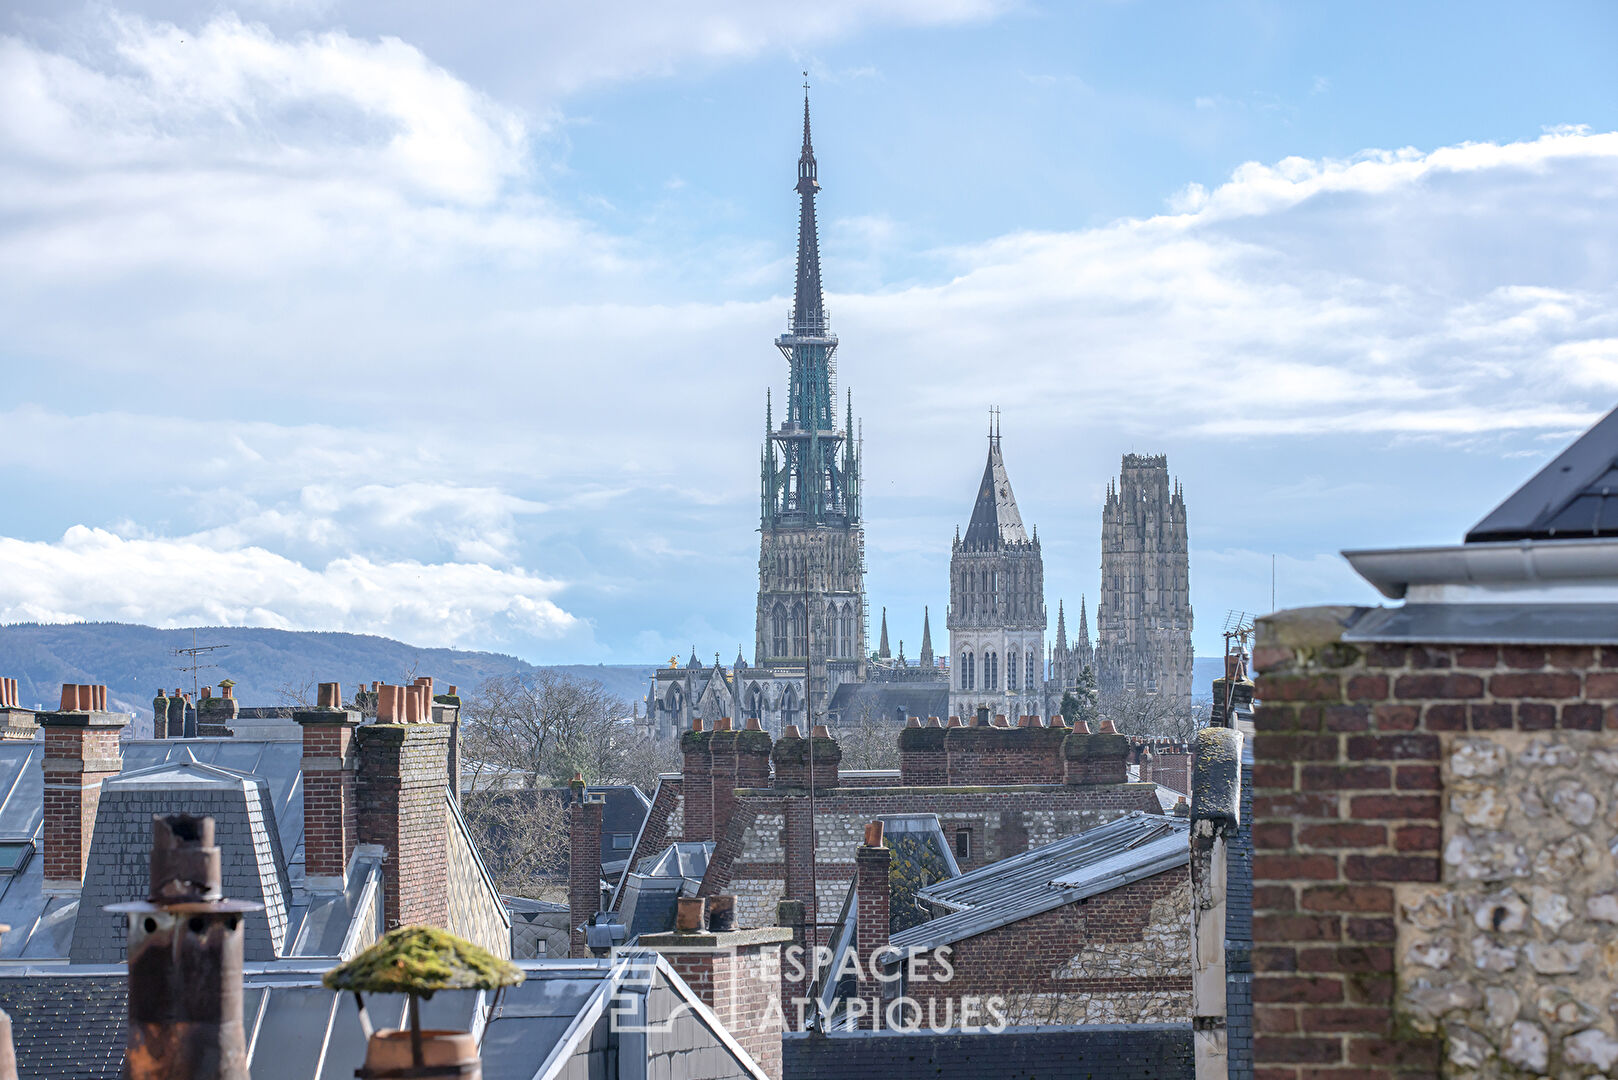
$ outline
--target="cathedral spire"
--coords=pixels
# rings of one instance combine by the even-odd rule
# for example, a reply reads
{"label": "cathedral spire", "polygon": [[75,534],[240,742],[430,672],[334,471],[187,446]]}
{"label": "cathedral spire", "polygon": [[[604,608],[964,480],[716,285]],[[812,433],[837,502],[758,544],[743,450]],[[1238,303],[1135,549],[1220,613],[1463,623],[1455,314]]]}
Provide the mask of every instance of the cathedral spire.
{"label": "cathedral spire", "polygon": [[890,652],[888,632],[885,606],[882,610],[880,635],[878,653],[879,658],[884,659],[890,658]]}
{"label": "cathedral spire", "polygon": [[934,665],[934,658],[930,630],[930,619],[928,609],[924,605],[924,617],[923,632],[919,662],[921,667],[931,669]]}
{"label": "cathedral spire", "polygon": [[795,189],[800,195],[800,221],[792,328],[794,333],[803,336],[817,336],[824,333],[826,329],[820,269],[816,215],[814,197],[819,188],[816,163],[811,138],[808,85],[805,81],[803,143],[798,164],[798,178]]}
{"label": "cathedral spire", "polygon": [[988,458],[966,534],[966,544],[970,549],[989,550],[1007,544],[1028,542],[1028,536],[1024,529],[1002,457],[998,424],[991,420]]}
{"label": "cathedral spire", "polygon": [[1090,648],[1090,639],[1086,613],[1086,599],[1081,593],[1081,606],[1077,642],[1087,654]]}
{"label": "cathedral spire", "polygon": [[1065,615],[1063,607],[1063,603],[1059,598],[1059,607],[1055,646],[1058,651],[1065,651],[1067,647],[1067,639],[1065,625]]}

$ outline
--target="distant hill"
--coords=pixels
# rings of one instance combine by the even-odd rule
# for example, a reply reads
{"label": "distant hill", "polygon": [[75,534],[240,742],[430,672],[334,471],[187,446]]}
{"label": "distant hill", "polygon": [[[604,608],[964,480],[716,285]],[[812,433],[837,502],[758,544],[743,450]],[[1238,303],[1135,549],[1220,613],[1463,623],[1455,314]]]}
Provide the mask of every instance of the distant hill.
{"label": "distant hill", "polygon": [[[196,644],[229,646],[206,655],[200,663],[216,665],[197,674],[200,685],[214,685],[228,676],[237,683],[235,693],[245,707],[282,705],[284,692],[296,693],[321,681],[340,681],[347,687],[376,680],[400,683],[413,675],[431,675],[439,685],[455,684],[467,692],[489,677],[535,671],[537,667],[514,657],[494,653],[420,647],[373,635],[230,627],[197,628]],[[191,690],[191,676],[174,650],[193,645],[192,629],[165,629],[118,623],[0,625],[0,674],[18,679],[21,704],[56,707],[62,682],[107,684],[110,708],[134,713],[150,732],[151,701],[158,688]],[[654,665],[556,665],[553,669],[600,681],[608,690],[633,703],[643,697]]]}

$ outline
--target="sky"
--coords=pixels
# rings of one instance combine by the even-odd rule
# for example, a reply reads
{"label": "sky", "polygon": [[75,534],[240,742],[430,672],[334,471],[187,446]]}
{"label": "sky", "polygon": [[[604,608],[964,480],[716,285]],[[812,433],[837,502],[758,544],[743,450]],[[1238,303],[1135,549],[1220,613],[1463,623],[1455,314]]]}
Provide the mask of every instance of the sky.
{"label": "sky", "polygon": [[827,301],[864,441],[867,592],[914,656],[926,605],[941,648],[950,538],[971,513],[991,406],[1001,409],[1006,462],[1024,520],[1040,530],[1050,610],[1097,593],[1101,504],[1123,452],[1163,453],[1187,492],[1196,652],[1214,655],[1228,611],[1268,612],[1274,606],[1377,602],[1338,555],[1346,548],[1451,542],[1618,400],[1618,12],[1611,3],[1022,2],[1011,0],[621,0],[592,4],[153,0],[131,4],[11,0],[0,22],[0,622],[84,620],[348,630],[560,662],[644,663],[752,649],[763,398],[784,392],[785,364],[775,349],[791,291],[803,81],[811,82]]}

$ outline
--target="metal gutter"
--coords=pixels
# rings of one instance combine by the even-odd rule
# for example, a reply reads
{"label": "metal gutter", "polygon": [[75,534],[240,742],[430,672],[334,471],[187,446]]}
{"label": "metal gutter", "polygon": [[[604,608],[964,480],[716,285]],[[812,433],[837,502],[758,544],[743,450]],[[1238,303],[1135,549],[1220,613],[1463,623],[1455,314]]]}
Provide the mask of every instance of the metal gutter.
{"label": "metal gutter", "polygon": [[1483,542],[1452,546],[1386,549],[1366,549],[1341,552],[1357,572],[1389,599],[1403,599],[1413,587],[1465,585],[1508,588],[1528,584],[1566,588],[1578,584],[1618,587],[1618,541],[1610,539],[1579,540]]}

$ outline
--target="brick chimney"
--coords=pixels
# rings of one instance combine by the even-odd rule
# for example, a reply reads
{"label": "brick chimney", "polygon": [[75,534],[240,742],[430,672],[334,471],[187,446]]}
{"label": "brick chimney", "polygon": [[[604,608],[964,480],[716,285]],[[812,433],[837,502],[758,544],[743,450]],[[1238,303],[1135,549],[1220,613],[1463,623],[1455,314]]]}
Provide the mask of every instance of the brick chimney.
{"label": "brick chimney", "polygon": [[681,788],[683,805],[684,839],[690,841],[714,840],[712,761],[710,743],[713,733],[703,731],[702,718],[695,718],[691,730],[681,736],[681,745],[683,760]]}
{"label": "brick chimney", "polygon": [[29,741],[33,738],[37,728],[34,711],[20,707],[18,680],[12,678],[0,677],[0,738],[7,740]]}
{"label": "brick chimney", "polygon": [[[448,729],[431,723],[384,721],[379,713],[378,722],[361,726],[353,733],[360,761],[356,779],[358,842],[381,845],[389,855],[384,874],[384,900],[386,928],[418,923],[446,927],[448,916],[448,827],[446,793]],[[394,691],[394,716],[411,714],[405,687],[382,687]]]}
{"label": "brick chimney", "polygon": [[778,1080],[782,1077],[782,1012],[779,1007],[782,984],[781,946],[792,942],[792,930],[783,926],[727,931],[701,930],[641,935],[636,944],[660,952],[697,998],[709,1008],[766,1075]]}
{"label": "brick chimney", "polygon": [[601,834],[604,799],[600,794],[588,795],[582,776],[576,773],[569,787],[569,827],[570,849],[569,872],[569,956],[575,958],[587,958],[592,955],[582,928],[597,914],[601,906]]}
{"label": "brick chimney", "polygon": [[48,893],[76,893],[81,889],[95,824],[103,780],[118,774],[122,768],[120,737],[129,717],[106,711],[106,686],[96,685],[63,684],[60,710],[40,713],[36,720],[44,731],[43,782],[43,862],[44,890]]}
{"label": "brick chimney", "polygon": [[[1127,782],[1127,768],[1130,749],[1128,738],[1114,731],[1094,734],[1076,732],[1066,735],[1061,744],[1065,766],[1065,783],[1079,785],[1122,784]],[[1110,727],[1110,723],[1103,721],[1103,728]]]}
{"label": "brick chimney", "polygon": [[816,790],[838,786],[841,750],[824,725],[814,725],[811,739],[803,739],[796,725],[789,725],[775,745],[772,754],[776,788],[807,789],[810,785],[810,752],[813,745],[813,783]]}
{"label": "brick chimney", "polygon": [[197,727],[196,734],[200,737],[227,737],[233,734],[231,727],[239,715],[239,704],[233,697],[234,683],[227,679],[221,685],[221,696],[212,696],[211,687],[203,688],[197,706]]}
{"label": "brick chimney", "polygon": [[305,863],[308,887],[313,891],[335,891],[343,888],[348,862],[358,841],[358,804],[355,778],[358,761],[353,735],[363,720],[360,711],[342,708],[339,683],[322,683],[319,687],[317,707],[293,712],[293,719],[302,726],[303,758]]}
{"label": "brick chimney", "polygon": [[948,783],[948,770],[945,746],[945,729],[938,726],[934,717],[931,726],[922,726],[914,716],[907,727],[898,733],[899,764],[902,784],[906,786],[941,786]]}
{"label": "brick chimney", "polygon": [[[447,726],[450,732],[448,751],[448,784],[453,795],[459,802],[461,792],[460,711],[461,704],[457,686],[449,685],[446,693],[431,693],[431,719],[435,723]],[[433,685],[429,678],[428,687],[431,692]]]}
{"label": "brick chimney", "polygon": [[866,1003],[866,1015],[860,1021],[860,1028],[873,1028],[881,1011],[884,983],[870,976],[873,956],[889,944],[889,927],[891,850],[883,843],[883,822],[874,819],[866,825],[862,844],[857,848],[855,856],[856,923],[855,936],[862,974],[858,994]]}
{"label": "brick chimney", "polygon": [[747,789],[763,789],[771,786],[770,767],[772,740],[769,734],[763,730],[757,717],[747,719],[745,728],[737,737],[737,787]]}
{"label": "brick chimney", "polygon": [[735,806],[735,794],[738,761],[737,740],[740,733],[734,730],[731,717],[720,717],[709,741],[712,812],[712,837],[716,842],[723,838]]}

